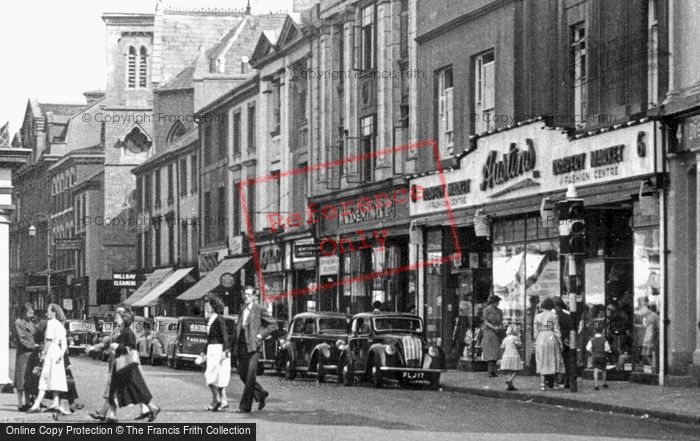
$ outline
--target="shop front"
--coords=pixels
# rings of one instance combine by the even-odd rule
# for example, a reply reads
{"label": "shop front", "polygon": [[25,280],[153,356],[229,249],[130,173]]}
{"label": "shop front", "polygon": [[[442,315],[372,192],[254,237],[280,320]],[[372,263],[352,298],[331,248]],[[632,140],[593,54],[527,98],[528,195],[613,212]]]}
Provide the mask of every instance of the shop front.
{"label": "shop front", "polygon": [[409,259],[409,203],[410,195],[406,184],[402,179],[374,184],[369,184],[361,189],[346,192],[342,197],[320,198],[316,201],[320,219],[318,251],[319,257],[319,282],[318,301],[322,309],[352,314],[372,310],[375,302],[381,302],[381,310],[408,312],[416,307],[415,289],[410,290],[408,265]]}
{"label": "shop front", "polygon": [[[479,361],[479,336],[484,304],[490,293],[499,296],[505,323],[519,331],[523,341],[521,356],[529,370],[534,370],[534,330],[532,324],[543,300],[568,294],[569,274],[567,259],[560,252],[559,226],[555,203],[564,199],[567,188],[573,185],[585,204],[585,248],[576,269],[580,300],[574,317],[581,320],[578,347],[583,346],[599,323],[613,348],[608,367],[626,378],[633,370],[658,376],[660,352],[659,319],[663,314],[662,269],[660,259],[660,201],[655,122],[640,121],[627,126],[573,138],[541,121],[537,121],[478,138],[475,149],[462,158],[458,169],[411,180],[412,191],[423,195],[411,203],[411,218],[422,233],[414,235],[424,253],[422,260],[441,264],[418,266],[424,273],[421,297],[425,299],[424,313],[429,339],[442,346],[450,360]],[[444,259],[456,250],[462,254],[458,258]],[[582,352],[581,364],[589,364],[588,357]]]}
{"label": "shop front", "polygon": [[287,275],[287,291],[289,295],[290,318],[299,313],[323,310],[316,292],[316,261],[318,254],[318,242],[307,233],[300,237],[289,236],[286,242],[287,259],[285,259],[285,267]]}
{"label": "shop front", "polygon": [[283,266],[284,258],[283,252],[284,248],[279,242],[269,241],[268,242],[256,243],[259,266],[259,270],[262,276],[261,280],[264,285],[264,292],[265,298],[273,299],[264,305],[270,310],[273,317],[284,320],[288,314],[287,299],[279,296],[285,293],[285,274]]}

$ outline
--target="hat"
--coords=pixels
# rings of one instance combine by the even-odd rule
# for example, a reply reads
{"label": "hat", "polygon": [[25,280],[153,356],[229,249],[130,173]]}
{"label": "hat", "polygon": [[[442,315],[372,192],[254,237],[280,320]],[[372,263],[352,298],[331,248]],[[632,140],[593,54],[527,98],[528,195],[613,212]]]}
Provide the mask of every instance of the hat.
{"label": "hat", "polygon": [[495,295],[490,295],[487,301],[488,304],[491,304],[496,303],[501,301],[501,299],[499,296]]}

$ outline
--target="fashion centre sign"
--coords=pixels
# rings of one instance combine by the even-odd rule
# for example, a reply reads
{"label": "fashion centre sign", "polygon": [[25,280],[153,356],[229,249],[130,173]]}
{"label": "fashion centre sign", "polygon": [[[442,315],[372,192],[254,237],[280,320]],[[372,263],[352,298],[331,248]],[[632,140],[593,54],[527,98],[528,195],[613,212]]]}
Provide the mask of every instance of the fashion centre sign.
{"label": "fashion centre sign", "polygon": [[[580,186],[598,185],[655,173],[658,160],[654,144],[656,125],[652,121],[632,125],[589,136],[570,138],[565,131],[549,127],[542,121],[537,121],[522,126],[488,135],[477,139],[477,148],[462,158],[459,169],[417,178],[411,180],[411,193],[420,193],[424,197],[410,200],[410,213],[412,217],[428,215],[447,210],[448,206],[445,192],[449,198],[449,209],[458,209],[478,206],[551,192],[564,191],[570,183]],[[479,179],[478,185],[472,185],[472,179]]]}

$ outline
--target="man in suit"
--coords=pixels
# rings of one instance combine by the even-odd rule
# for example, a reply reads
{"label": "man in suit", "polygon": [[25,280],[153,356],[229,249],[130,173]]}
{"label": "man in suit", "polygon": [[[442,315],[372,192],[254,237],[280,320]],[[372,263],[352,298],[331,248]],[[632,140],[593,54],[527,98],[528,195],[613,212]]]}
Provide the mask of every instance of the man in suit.
{"label": "man in suit", "polygon": [[254,287],[246,286],[244,293],[244,305],[239,315],[236,334],[235,351],[238,357],[237,368],[241,380],[245,385],[237,413],[250,413],[254,398],[258,403],[258,410],[263,410],[268,394],[256,380],[256,376],[263,340],[276,328],[276,324],[267,310],[254,302],[257,297]]}
{"label": "man in suit", "polygon": [[570,388],[570,363],[569,359],[570,355],[570,331],[572,330],[573,322],[564,302],[561,297],[555,297],[555,308],[561,332],[562,346],[562,357],[565,369],[565,377],[558,383],[566,388]]}

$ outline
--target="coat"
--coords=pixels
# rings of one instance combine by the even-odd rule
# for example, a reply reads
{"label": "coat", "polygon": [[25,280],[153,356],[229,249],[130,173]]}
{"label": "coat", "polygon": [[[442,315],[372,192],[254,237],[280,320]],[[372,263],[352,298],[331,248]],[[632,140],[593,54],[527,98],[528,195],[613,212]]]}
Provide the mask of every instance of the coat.
{"label": "coat", "polygon": [[491,304],[484,309],[483,318],[484,318],[482,344],[482,359],[486,361],[494,361],[500,359],[501,334],[500,330],[503,322],[503,314],[501,310],[493,304]]}
{"label": "coat", "polygon": [[[262,341],[273,331],[278,327],[270,314],[266,309],[256,304],[252,304],[246,325],[243,324],[244,319],[243,308],[239,314],[238,319],[234,352],[237,353],[241,350],[239,336],[244,333],[246,347],[248,353],[259,352],[262,346]],[[260,340],[256,337],[260,335]]]}
{"label": "coat", "polygon": [[562,364],[562,355],[561,336],[557,314],[553,311],[549,310],[545,310],[536,315],[534,320],[535,342],[535,348],[537,372],[541,375],[549,375],[558,373]]}
{"label": "coat", "polygon": [[23,318],[18,318],[15,322],[14,330],[18,343],[16,353],[14,379],[13,383],[16,390],[20,391],[24,390],[27,376],[31,374],[28,370],[29,360],[36,347],[34,337],[36,330],[36,324]]}

